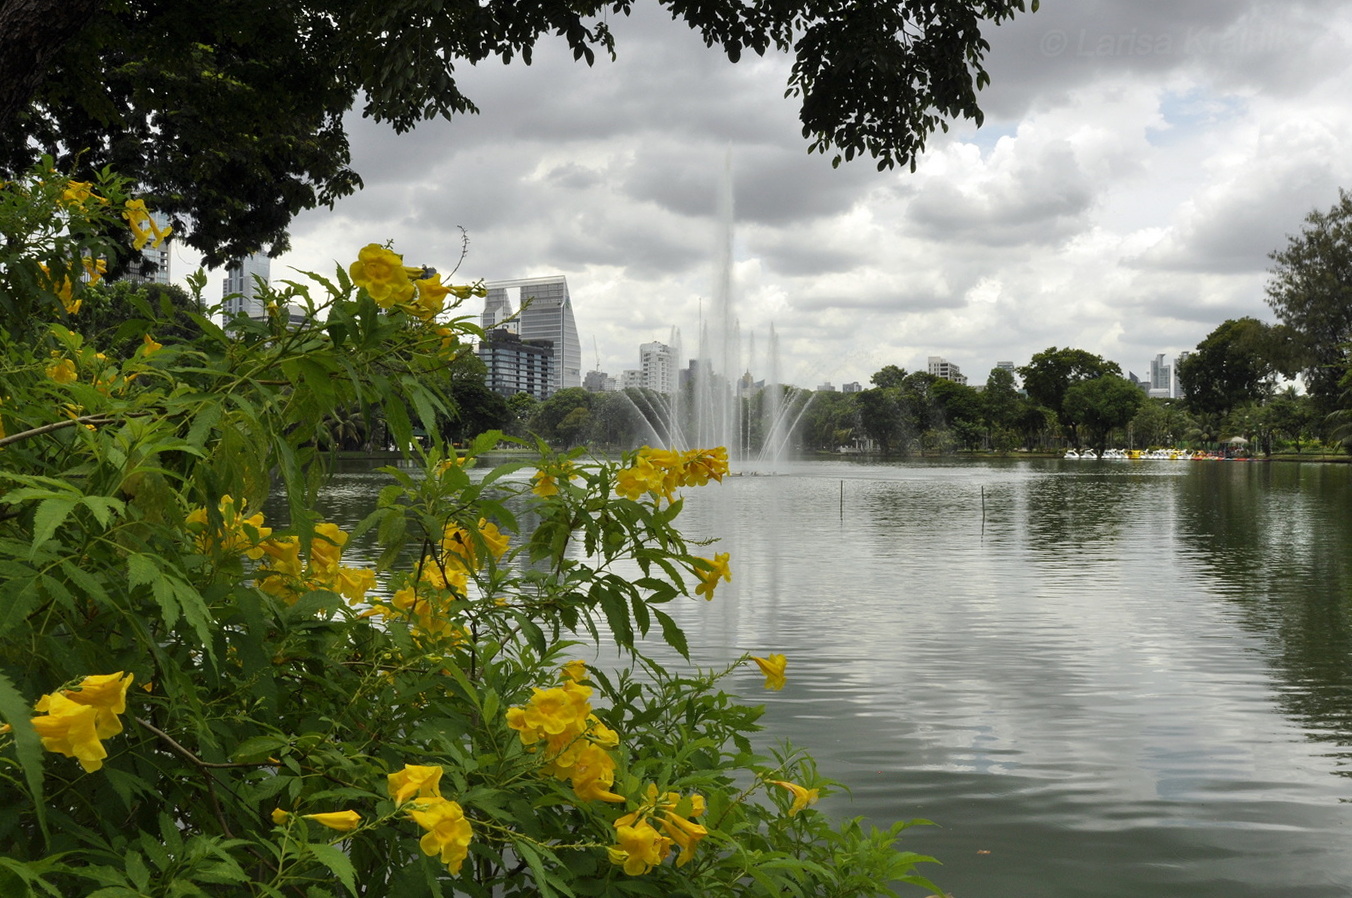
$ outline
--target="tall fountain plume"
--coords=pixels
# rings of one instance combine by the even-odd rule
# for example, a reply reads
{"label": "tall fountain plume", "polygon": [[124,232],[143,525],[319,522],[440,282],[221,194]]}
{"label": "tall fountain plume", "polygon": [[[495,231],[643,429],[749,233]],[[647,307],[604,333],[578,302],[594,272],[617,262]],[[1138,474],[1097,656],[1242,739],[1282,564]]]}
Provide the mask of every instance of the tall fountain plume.
{"label": "tall fountain plume", "polygon": [[[698,355],[691,360],[688,383],[677,382],[669,394],[655,401],[642,397],[633,402],[648,422],[653,440],[678,450],[725,446],[731,459],[743,468],[765,468],[780,460],[792,445],[794,429],[805,409],[810,392],[792,400],[786,394],[780,369],[778,337],[772,324],[763,360],[756,351],[754,333],[749,339],[745,364],[741,354],[740,324],[734,311],[733,200],[731,154],[727,155],[718,198],[719,227],[713,297],[706,316],[702,300],[698,325]],[[673,326],[670,345],[675,360],[685,360],[680,331]],[[750,375],[762,361],[766,366],[763,390],[757,395]]]}

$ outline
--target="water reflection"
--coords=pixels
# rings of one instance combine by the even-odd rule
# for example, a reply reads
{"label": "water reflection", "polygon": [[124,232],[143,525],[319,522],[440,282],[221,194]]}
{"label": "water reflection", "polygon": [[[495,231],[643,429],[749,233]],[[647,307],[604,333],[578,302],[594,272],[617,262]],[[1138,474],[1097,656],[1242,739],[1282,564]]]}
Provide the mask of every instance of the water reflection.
{"label": "water reflection", "polygon": [[[764,693],[754,670],[737,675],[733,685],[752,701],[766,700],[769,736],[812,747],[828,774],[853,785],[853,795],[833,798],[832,809],[884,822],[921,815],[943,823],[909,837],[909,846],[946,860],[936,879],[958,898],[1034,896],[1342,897],[1352,893],[1352,777],[1345,776],[1352,735],[1352,572],[1351,467],[1224,463],[1050,462],[882,465],[842,462],[802,463],[774,477],[738,477],[690,494],[685,517],[691,535],[723,538],[716,550],[732,552],[734,579],[716,598],[668,606],[689,635],[696,663],[715,667],[748,651],[789,655],[789,684],[782,693]],[[331,518],[350,522],[364,515],[379,480],[354,470],[321,497]]]}

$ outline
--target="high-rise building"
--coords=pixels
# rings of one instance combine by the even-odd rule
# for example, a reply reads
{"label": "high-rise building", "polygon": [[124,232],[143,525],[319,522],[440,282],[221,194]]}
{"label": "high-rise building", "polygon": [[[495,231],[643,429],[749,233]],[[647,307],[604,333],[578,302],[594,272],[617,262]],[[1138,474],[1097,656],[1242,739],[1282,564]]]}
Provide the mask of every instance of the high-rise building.
{"label": "high-rise building", "polygon": [[485,333],[500,328],[504,328],[512,332],[517,332],[519,323],[515,320],[507,321],[513,313],[512,307],[505,288],[495,288],[490,285],[485,302],[485,307],[481,317],[481,325]]}
{"label": "high-rise building", "polygon": [[490,389],[507,397],[524,392],[542,401],[552,394],[551,385],[555,356],[554,347],[549,341],[525,339],[505,328],[499,328],[488,332],[483,343],[479,344],[476,354],[486,367],[486,385]]}
{"label": "high-rise building", "polygon": [[962,375],[958,366],[938,356],[929,356],[928,361],[928,373],[937,377],[962,385],[967,385],[967,378]]}
{"label": "high-rise building", "polygon": [[642,376],[642,386],[650,390],[663,394],[673,393],[676,389],[678,376],[676,355],[672,347],[659,342],[651,342],[640,345],[640,369]]}
{"label": "high-rise building", "polygon": [[1175,359],[1172,368],[1172,398],[1182,398],[1183,390],[1181,383],[1178,377],[1178,373],[1184,362],[1193,352],[1184,349]]}
{"label": "high-rise building", "polygon": [[259,294],[259,279],[266,285],[270,280],[270,260],[265,253],[254,253],[247,257],[231,261],[226,268],[226,276],[223,283],[223,310],[226,320],[241,314],[258,319],[266,317],[266,309],[263,300]]}
{"label": "high-rise building", "polygon": [[517,300],[519,311],[516,330],[522,341],[548,341],[553,347],[554,361],[550,369],[549,396],[561,389],[582,386],[582,350],[565,277],[561,275],[545,277],[507,280],[488,283],[483,321],[487,322],[492,315],[496,323],[511,314],[513,294]]}
{"label": "high-rise building", "polygon": [[584,377],[583,388],[590,392],[614,392],[616,388],[616,379],[604,371],[594,370],[586,373]]}
{"label": "high-rise building", "polygon": [[1173,370],[1171,366],[1165,363],[1165,353],[1159,353],[1152,359],[1150,367],[1150,387],[1148,392],[1150,396],[1160,398],[1175,398],[1176,394],[1172,374]]}

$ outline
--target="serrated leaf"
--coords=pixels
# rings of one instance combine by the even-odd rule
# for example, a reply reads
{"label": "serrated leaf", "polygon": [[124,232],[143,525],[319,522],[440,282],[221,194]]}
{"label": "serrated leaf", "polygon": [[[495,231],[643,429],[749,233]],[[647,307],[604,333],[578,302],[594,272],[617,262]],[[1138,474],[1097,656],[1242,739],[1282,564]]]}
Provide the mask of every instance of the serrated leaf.
{"label": "serrated leaf", "polygon": [[326,843],[307,843],[307,847],[317,860],[331,871],[334,875],[348,890],[353,895],[357,895],[355,871],[350,859],[347,855],[335,847]]}
{"label": "serrated leaf", "polygon": [[42,773],[43,760],[41,742],[30,721],[32,712],[30,703],[4,674],[0,672],[0,718],[12,725],[10,736],[14,739],[15,752],[34,803],[35,812],[40,826],[46,832],[45,803]]}
{"label": "serrated leaf", "polygon": [[76,504],[75,500],[63,498],[47,498],[38,505],[34,518],[34,528],[29,557],[34,557],[41,546],[54,536],[57,529],[66,519]]}
{"label": "serrated leaf", "polygon": [[[37,590],[29,589],[19,589],[11,592],[8,598],[0,604],[0,635],[2,635],[25,619],[38,603],[39,596]],[[0,580],[16,583],[30,582],[36,573],[31,568],[15,563],[0,564]]]}

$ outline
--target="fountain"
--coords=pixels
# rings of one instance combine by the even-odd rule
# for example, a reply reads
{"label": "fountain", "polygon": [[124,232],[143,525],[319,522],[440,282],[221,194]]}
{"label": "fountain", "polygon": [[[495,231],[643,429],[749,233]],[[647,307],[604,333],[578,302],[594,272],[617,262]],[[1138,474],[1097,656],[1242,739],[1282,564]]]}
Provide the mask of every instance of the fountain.
{"label": "fountain", "polygon": [[[727,446],[730,459],[743,469],[772,469],[791,447],[796,428],[813,394],[784,386],[780,372],[778,336],[770,325],[764,384],[759,387],[750,374],[758,362],[753,333],[745,360],[741,353],[740,325],[733,308],[733,200],[730,152],[726,158],[719,199],[720,228],[714,299],[710,316],[700,315],[698,351],[686,377],[667,394],[630,395],[630,401],[646,421],[654,442],[679,451],[698,447]],[[673,328],[670,343],[675,359],[685,359],[679,328]]]}

